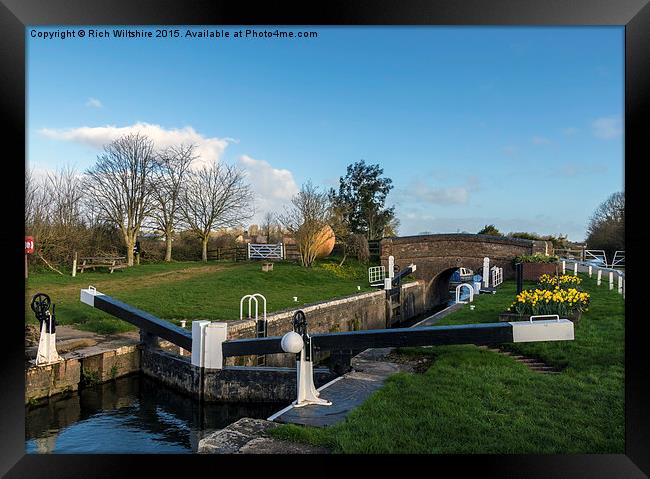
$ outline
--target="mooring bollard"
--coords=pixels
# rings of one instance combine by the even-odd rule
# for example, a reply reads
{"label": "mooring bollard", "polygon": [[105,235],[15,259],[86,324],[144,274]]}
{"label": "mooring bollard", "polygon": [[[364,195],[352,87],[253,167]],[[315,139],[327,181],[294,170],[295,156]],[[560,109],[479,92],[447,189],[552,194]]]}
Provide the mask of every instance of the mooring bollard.
{"label": "mooring bollard", "polygon": [[592,276],[592,267],[590,264],[588,268],[588,272],[590,279]]}
{"label": "mooring bollard", "polygon": [[599,269],[597,275],[597,285],[600,286],[602,281],[602,270]]}
{"label": "mooring bollard", "polygon": [[78,255],[76,251],[74,253],[73,262],[72,273],[72,277],[76,277],[77,263]]}
{"label": "mooring bollard", "polygon": [[621,294],[622,294],[623,288],[623,276],[619,274],[618,277],[618,293]]}
{"label": "mooring bollard", "polygon": [[611,270],[609,273],[609,290],[612,290],[613,288],[613,273]]}
{"label": "mooring bollard", "polygon": [[[179,352],[180,356],[183,356],[185,351],[182,347],[179,347]],[[180,321],[181,327],[185,328],[186,326],[186,320],[182,320]]]}
{"label": "mooring bollard", "polygon": [[483,264],[483,284],[484,288],[488,288],[489,286],[489,270],[490,270],[489,266],[490,262],[489,257],[484,257]]}
{"label": "mooring bollard", "polygon": [[566,272],[566,261],[563,260],[562,263],[562,274],[564,275]]}

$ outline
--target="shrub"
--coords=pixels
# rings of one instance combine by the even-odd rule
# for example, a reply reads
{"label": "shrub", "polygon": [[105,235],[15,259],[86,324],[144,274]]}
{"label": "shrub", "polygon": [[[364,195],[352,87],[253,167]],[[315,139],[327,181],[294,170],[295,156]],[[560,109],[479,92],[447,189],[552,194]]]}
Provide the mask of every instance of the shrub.
{"label": "shrub", "polygon": [[532,255],[524,255],[518,256],[513,260],[513,264],[520,263],[557,263],[559,259],[557,256],[547,256],[543,254],[537,253]]}
{"label": "shrub", "polygon": [[359,261],[364,263],[368,261],[370,256],[369,249],[368,240],[364,235],[360,234],[351,234],[347,242],[347,250],[349,254],[353,256]]}

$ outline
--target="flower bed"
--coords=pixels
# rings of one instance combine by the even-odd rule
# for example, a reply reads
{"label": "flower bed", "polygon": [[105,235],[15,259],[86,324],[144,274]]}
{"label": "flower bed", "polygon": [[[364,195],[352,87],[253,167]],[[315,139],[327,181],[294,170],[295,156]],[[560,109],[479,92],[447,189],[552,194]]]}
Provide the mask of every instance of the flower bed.
{"label": "flower bed", "polygon": [[[499,321],[502,322],[527,321],[529,321],[532,314],[520,314],[512,312],[508,312],[504,313],[499,313]],[[578,310],[571,313],[563,316],[556,313],[560,318],[567,319],[575,323],[579,321],[582,315],[582,311]]]}
{"label": "flower bed", "polygon": [[530,315],[551,315],[556,314],[563,318],[569,319],[576,322],[580,319],[582,312],[588,310],[590,295],[575,288],[564,289],[559,286],[554,286],[553,289],[545,289],[537,288],[523,291],[518,294],[506,313],[501,314],[499,318],[502,321],[525,320],[530,319]]}

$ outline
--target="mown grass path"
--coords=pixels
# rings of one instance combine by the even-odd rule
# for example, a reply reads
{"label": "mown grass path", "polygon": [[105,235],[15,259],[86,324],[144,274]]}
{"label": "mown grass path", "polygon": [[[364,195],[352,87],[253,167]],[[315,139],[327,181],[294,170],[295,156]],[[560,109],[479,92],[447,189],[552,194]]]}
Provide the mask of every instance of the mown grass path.
{"label": "mown grass path", "polygon": [[[575,327],[575,341],[520,344],[511,344],[508,348],[563,369],[561,374],[543,375],[533,371],[509,357],[472,346],[448,346],[402,349],[401,354],[434,357],[433,365],[423,374],[398,373],[390,377],[382,389],[375,393],[341,424],[326,429],[283,426],[273,433],[287,439],[323,445],[337,452],[350,453],[624,453],[624,301],[619,294],[585,277],[583,287],[592,294],[592,305]],[[497,321],[498,313],[508,307],[514,298],[515,286],[513,282],[505,282],[496,295],[482,295],[475,300],[475,311],[465,308],[443,319],[439,324],[455,324]]]}
{"label": "mown grass path", "polygon": [[[32,295],[38,292],[47,293],[56,305],[57,321],[61,324],[69,324],[81,329],[107,334],[132,330],[133,326],[79,302],[79,289],[93,285],[101,292],[177,324],[183,319],[235,320],[239,318],[239,301],[244,294],[261,293],[267,297],[269,312],[319,301],[358,293],[357,286],[361,286],[361,291],[371,291],[367,279],[367,265],[348,260],[342,268],[336,268],[336,258],[329,258],[308,269],[291,262],[276,262],[273,271],[263,273],[260,262],[241,262],[148,264],[117,271],[110,275],[107,271],[86,272],[75,277],[47,273],[31,274],[26,287],[25,309],[27,322],[35,321],[28,305]],[[292,300],[294,296],[298,297],[297,303]]]}

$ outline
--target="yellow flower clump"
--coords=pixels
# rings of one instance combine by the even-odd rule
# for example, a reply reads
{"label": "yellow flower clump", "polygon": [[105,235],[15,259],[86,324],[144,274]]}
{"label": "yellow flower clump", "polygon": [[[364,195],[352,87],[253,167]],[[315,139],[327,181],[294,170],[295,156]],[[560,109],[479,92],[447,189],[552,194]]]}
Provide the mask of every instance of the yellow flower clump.
{"label": "yellow flower clump", "polygon": [[583,280],[577,276],[571,275],[562,275],[558,277],[554,275],[545,274],[539,277],[538,281],[541,286],[556,286],[575,285],[579,285]]}
{"label": "yellow flower clump", "polygon": [[567,314],[578,310],[582,311],[587,310],[589,303],[590,297],[589,293],[582,292],[574,288],[565,289],[555,286],[553,290],[547,289],[538,289],[525,290],[516,296],[515,300],[510,306],[509,311],[515,311],[520,314]]}

